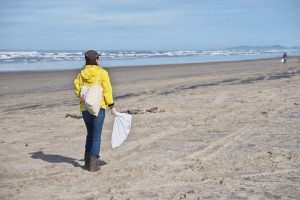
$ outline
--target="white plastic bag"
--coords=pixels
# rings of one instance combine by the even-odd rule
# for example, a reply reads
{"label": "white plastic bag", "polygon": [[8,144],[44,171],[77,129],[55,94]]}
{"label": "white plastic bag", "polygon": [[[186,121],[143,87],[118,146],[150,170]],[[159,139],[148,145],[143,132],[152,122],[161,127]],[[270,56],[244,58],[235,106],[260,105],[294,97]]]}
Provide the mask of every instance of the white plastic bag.
{"label": "white plastic bag", "polygon": [[282,64],[284,62],[284,58],[282,58],[281,60]]}
{"label": "white plastic bag", "polygon": [[121,145],[126,139],[129,133],[130,133],[132,120],[132,115],[125,113],[121,113],[117,112],[115,117],[114,122],[111,141],[112,147],[113,148],[115,148]]}

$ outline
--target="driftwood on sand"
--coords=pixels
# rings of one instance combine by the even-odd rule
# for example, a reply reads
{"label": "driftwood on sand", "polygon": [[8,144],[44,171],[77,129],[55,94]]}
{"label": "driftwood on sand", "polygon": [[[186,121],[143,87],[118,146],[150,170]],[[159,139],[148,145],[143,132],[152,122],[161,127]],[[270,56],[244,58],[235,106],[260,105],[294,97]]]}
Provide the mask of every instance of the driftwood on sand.
{"label": "driftwood on sand", "polygon": [[162,110],[157,107],[154,107],[149,109],[143,110],[139,109],[135,109],[123,111],[123,113],[127,113],[133,115],[137,114],[152,113],[156,113],[165,112],[165,110]]}
{"label": "driftwood on sand", "polygon": [[82,118],[81,114],[67,113],[65,117],[65,118],[69,117],[77,119],[81,119]]}

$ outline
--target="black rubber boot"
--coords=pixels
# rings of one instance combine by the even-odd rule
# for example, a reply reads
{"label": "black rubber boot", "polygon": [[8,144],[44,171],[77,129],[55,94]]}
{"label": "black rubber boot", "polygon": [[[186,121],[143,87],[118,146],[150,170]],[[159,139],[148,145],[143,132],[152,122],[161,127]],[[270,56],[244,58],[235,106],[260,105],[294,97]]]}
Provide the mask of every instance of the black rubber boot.
{"label": "black rubber boot", "polygon": [[91,172],[96,172],[100,170],[100,164],[98,158],[90,156],[89,159],[90,159],[89,166],[88,170]]}

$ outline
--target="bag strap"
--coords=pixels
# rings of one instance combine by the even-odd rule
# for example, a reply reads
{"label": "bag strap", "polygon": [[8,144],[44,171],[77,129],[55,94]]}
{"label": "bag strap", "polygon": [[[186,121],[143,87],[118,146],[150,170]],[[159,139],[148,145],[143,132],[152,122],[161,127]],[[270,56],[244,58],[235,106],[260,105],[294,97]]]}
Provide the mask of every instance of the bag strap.
{"label": "bag strap", "polygon": [[[97,74],[97,78],[94,84],[98,84],[98,81],[103,70],[104,69],[100,68],[100,71],[98,75]],[[82,79],[80,75],[81,82],[80,80],[81,84],[80,83],[81,88],[80,86],[81,89],[83,85],[84,85]],[[101,83],[101,78],[100,81]]]}

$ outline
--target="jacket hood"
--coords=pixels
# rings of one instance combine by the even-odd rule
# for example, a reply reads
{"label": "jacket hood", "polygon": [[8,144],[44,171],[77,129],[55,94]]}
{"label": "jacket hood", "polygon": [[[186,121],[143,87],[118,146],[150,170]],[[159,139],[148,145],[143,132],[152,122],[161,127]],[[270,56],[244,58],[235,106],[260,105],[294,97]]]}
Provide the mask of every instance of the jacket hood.
{"label": "jacket hood", "polygon": [[82,71],[81,72],[81,76],[84,81],[85,82],[90,83],[94,82],[98,75],[99,75],[100,67],[96,65],[86,65]]}

